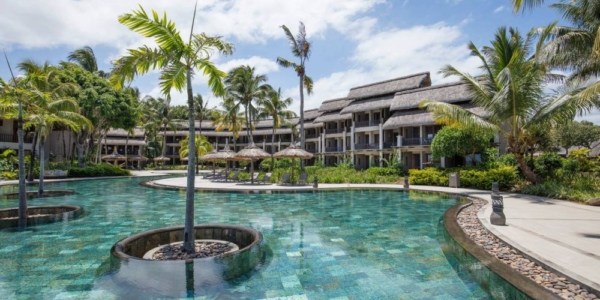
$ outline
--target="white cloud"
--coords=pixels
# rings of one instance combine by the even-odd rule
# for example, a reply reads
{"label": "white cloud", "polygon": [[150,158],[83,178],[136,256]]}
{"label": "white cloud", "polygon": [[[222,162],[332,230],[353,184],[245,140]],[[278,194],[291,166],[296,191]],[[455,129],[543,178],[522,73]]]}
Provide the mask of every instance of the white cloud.
{"label": "white cloud", "polygon": [[236,67],[244,65],[248,65],[255,68],[255,74],[266,74],[277,71],[279,66],[277,64],[274,59],[269,59],[257,56],[253,56],[246,59],[233,59],[223,63],[217,64],[217,67],[221,70],[227,72]]}
{"label": "white cloud", "polygon": [[493,12],[495,14],[499,13],[505,10],[505,6],[500,6],[496,8]]}
{"label": "white cloud", "polygon": [[[0,34],[0,47],[16,46],[26,48],[54,47],[62,45],[73,47],[104,44],[122,50],[127,46],[139,44],[142,37],[131,32],[118,22],[118,16],[138,8],[134,2],[117,0],[89,0],[83,1],[55,0],[53,1],[11,1],[9,6],[6,1],[0,2],[2,36]],[[369,10],[384,0],[348,0],[344,1],[332,0],[322,0],[308,5],[302,0],[288,1],[266,0],[246,1],[240,0],[236,1],[200,0],[196,21],[196,31],[222,35],[228,38],[234,37],[243,42],[263,43],[270,38],[283,38],[283,32],[279,27],[284,24],[295,30],[300,19],[309,25],[308,36],[321,34],[329,28],[340,30],[351,24],[354,17]],[[187,34],[192,20],[193,2],[186,0],[161,1],[157,0],[141,0],[141,5],[149,12],[152,8],[159,12],[168,11],[169,18],[175,22],[183,35]]]}

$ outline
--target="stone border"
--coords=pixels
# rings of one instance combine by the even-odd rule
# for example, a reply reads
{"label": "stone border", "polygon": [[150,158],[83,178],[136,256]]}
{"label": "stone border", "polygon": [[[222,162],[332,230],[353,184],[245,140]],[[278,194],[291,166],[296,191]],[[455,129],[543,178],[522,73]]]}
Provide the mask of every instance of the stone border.
{"label": "stone border", "polygon": [[[61,205],[57,206],[30,206],[27,210],[29,216],[27,220],[26,226],[32,226],[52,223],[73,220],[79,218],[84,214],[84,210],[81,206],[69,205]],[[15,228],[19,227],[19,220],[16,218],[7,220],[2,218],[13,217],[18,217],[18,208],[9,208],[7,209],[0,209],[0,229],[11,228]],[[42,215],[38,216],[31,217],[34,215]]]}
{"label": "stone border", "polygon": [[[77,193],[73,190],[44,190],[42,196],[40,197],[36,196],[38,195],[37,191],[27,191],[26,194],[27,199],[40,198],[54,197],[68,195],[72,195]],[[0,199],[17,199],[19,195],[18,193],[8,193],[4,194],[0,194]]]}

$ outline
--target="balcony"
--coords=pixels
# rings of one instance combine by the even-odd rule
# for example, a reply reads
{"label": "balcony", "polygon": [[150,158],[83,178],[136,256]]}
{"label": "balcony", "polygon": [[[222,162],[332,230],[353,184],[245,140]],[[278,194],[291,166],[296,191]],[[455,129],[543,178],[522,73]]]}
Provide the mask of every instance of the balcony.
{"label": "balcony", "polygon": [[325,132],[327,134],[331,134],[342,133],[344,132],[344,128],[335,128],[331,129],[326,129]]}
{"label": "balcony", "polygon": [[380,124],[381,120],[382,119],[374,119],[376,120],[363,121],[359,121],[355,122],[355,126],[356,128],[363,127],[377,126]]}
{"label": "balcony", "polygon": [[383,149],[391,149],[394,145],[394,143],[392,142],[384,142],[383,145]]}
{"label": "balcony", "polygon": [[306,139],[313,138],[317,138],[318,136],[318,134],[316,133],[307,133],[306,135],[305,133],[305,137]]}
{"label": "balcony", "polygon": [[402,138],[401,142],[401,146],[424,146],[431,145],[432,139],[434,138],[422,138],[418,137],[416,138]]}
{"label": "balcony", "polygon": [[287,137],[285,138],[280,138],[280,142],[291,142],[291,138]]}
{"label": "balcony", "polygon": [[[18,135],[16,134],[0,134],[0,142],[14,143],[18,143]],[[33,137],[29,136],[28,137],[25,133],[24,142],[25,143],[32,143],[33,141]]]}
{"label": "balcony", "polygon": [[313,154],[317,153],[317,149],[307,149],[304,151],[306,151]]}
{"label": "balcony", "polygon": [[375,150],[379,149],[379,148],[378,144],[372,143],[367,143],[363,144],[355,144],[355,150]]}
{"label": "balcony", "polygon": [[337,147],[327,147],[325,148],[325,152],[331,153],[334,152],[341,152],[343,151],[343,147],[339,147],[335,146]]}

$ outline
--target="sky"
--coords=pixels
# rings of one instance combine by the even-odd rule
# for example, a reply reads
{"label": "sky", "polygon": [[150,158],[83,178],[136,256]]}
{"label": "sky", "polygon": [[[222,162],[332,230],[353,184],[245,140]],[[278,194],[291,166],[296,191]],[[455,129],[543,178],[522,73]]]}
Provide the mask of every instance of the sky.
{"label": "sky", "polygon": [[[299,111],[298,78],[293,70],[276,65],[276,57],[294,60],[281,26],[286,25],[295,35],[300,21],[304,22],[312,51],[306,66],[307,74],[315,81],[313,94],[305,97],[305,109],[318,108],[322,101],[345,96],[352,87],[426,71],[431,73],[433,85],[458,80],[454,78],[444,78],[437,72],[448,63],[471,74],[478,74],[479,61],[469,55],[466,44],[471,41],[480,48],[489,45],[497,29],[502,26],[517,27],[523,34],[535,27],[543,26],[560,19],[560,15],[550,8],[544,7],[515,15],[510,8],[510,0],[341,0],[199,0],[194,32],[221,36],[236,47],[231,56],[213,55],[212,59],[221,70],[226,71],[241,65],[254,66],[257,73],[267,75],[269,84],[282,90],[283,95],[295,99],[291,109]],[[101,70],[110,71],[112,61],[123,55],[129,49],[145,45],[153,46],[154,42],[130,31],[118,22],[118,16],[139,8],[138,4],[148,11],[166,12],[175,23],[183,36],[189,35],[195,0],[52,0],[1,0],[0,8],[0,50],[4,50],[13,66],[25,59],[54,64],[67,59],[68,53],[85,45],[93,47]],[[143,95],[160,96],[158,84],[158,70],[137,78],[132,84],[140,89]],[[205,76],[195,76],[193,83],[194,93],[200,93],[209,99],[209,107],[217,106],[221,101],[208,92]],[[173,105],[186,104],[185,94],[174,91],[171,96]],[[0,77],[9,79],[10,73],[3,61],[0,65]],[[582,117],[600,124],[600,113],[595,112]]]}

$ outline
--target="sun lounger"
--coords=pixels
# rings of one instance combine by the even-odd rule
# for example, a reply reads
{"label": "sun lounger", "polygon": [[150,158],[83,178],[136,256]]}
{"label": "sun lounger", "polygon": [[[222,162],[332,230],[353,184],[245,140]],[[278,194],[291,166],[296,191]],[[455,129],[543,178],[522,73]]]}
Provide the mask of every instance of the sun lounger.
{"label": "sun lounger", "polygon": [[307,183],[308,176],[307,173],[301,173],[298,180],[298,184],[302,185],[306,185]]}
{"label": "sun lounger", "polygon": [[263,183],[266,184],[270,184],[271,182],[271,176],[270,176],[266,174],[257,182],[261,184]]}
{"label": "sun lounger", "polygon": [[290,174],[288,173],[284,173],[280,181],[280,184],[289,184],[291,183],[290,178]]}
{"label": "sun lounger", "polygon": [[240,181],[239,177],[240,171],[235,171],[235,172],[229,179],[233,180],[234,181]]}

